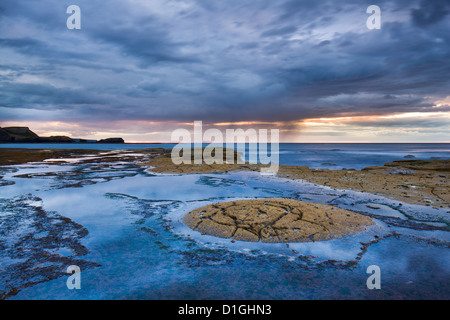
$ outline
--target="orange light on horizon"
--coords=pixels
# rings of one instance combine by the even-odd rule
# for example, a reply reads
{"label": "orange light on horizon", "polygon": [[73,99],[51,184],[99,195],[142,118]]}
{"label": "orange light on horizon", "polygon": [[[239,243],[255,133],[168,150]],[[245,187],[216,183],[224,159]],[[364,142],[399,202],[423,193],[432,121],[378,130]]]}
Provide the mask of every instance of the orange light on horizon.
{"label": "orange light on horizon", "polygon": [[[448,140],[450,124],[450,111],[438,111],[434,108],[432,112],[408,112],[391,114],[371,115],[342,115],[287,121],[248,121],[203,123],[204,130],[215,127],[222,131],[228,128],[235,129],[241,127],[245,130],[249,128],[258,129],[269,128],[280,129],[280,137],[283,142],[289,141],[306,143],[323,142],[352,142],[359,143],[405,141],[439,141],[444,143]],[[50,121],[8,121],[0,122],[0,127],[17,126],[29,127],[33,131],[40,136],[53,136],[60,135],[72,137],[96,140],[113,137],[122,137],[127,143],[169,143],[173,130],[181,128],[190,130],[195,122],[132,120],[116,120],[118,121],[78,122]]]}
{"label": "orange light on horizon", "polygon": [[239,122],[226,122],[212,123],[211,126],[240,126],[259,125],[275,125],[283,123],[281,122],[274,122],[254,121],[241,121]]}
{"label": "orange light on horizon", "polygon": [[403,113],[388,115],[378,115],[356,116],[338,117],[316,118],[312,118],[299,121],[297,124],[301,126],[320,126],[325,124],[330,125],[335,125],[340,123],[357,122],[371,122],[379,120],[388,119],[418,118],[439,116],[448,117],[450,118],[450,112],[441,111],[443,112],[415,112]]}

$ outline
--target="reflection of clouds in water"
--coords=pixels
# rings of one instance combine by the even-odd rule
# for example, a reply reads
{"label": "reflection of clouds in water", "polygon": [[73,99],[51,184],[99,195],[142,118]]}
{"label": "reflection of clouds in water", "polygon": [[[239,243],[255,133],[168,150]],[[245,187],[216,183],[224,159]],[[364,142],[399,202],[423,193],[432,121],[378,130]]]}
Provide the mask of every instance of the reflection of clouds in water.
{"label": "reflection of clouds in water", "polygon": [[[449,297],[449,290],[445,291],[450,259],[448,249],[449,232],[439,230],[412,230],[410,225],[396,226],[388,219],[376,219],[377,225],[356,236],[324,242],[288,244],[270,244],[237,242],[197,234],[182,224],[181,217],[190,210],[215,202],[244,198],[261,198],[276,197],[307,198],[312,202],[327,204],[331,202],[340,207],[366,214],[374,213],[391,217],[401,217],[396,223],[411,221],[406,219],[438,218],[446,214],[445,210],[403,204],[402,209],[408,216],[400,213],[396,208],[399,202],[363,193],[335,190],[306,183],[289,181],[274,177],[263,177],[258,173],[247,172],[222,174],[166,175],[151,176],[141,172],[132,176],[130,168],[116,167],[110,170],[122,178],[76,188],[48,189],[59,177],[22,179],[9,177],[20,186],[5,186],[3,195],[14,195],[26,190],[40,195],[46,210],[54,210],[72,219],[89,230],[89,236],[83,240],[90,251],[89,260],[103,264],[101,276],[93,269],[89,285],[91,289],[80,293],[85,298],[100,297],[173,298],[240,298],[244,299],[283,298],[360,298],[374,293],[368,293],[365,285],[367,265],[380,265],[382,276],[382,287],[391,290],[378,293],[383,297],[442,297]],[[54,282],[25,290],[18,297],[37,297],[41,296],[64,297],[67,292],[57,288]],[[89,170],[87,165],[80,173],[89,172],[89,179],[105,178],[105,170]],[[362,250],[363,243],[370,243],[355,266],[344,264],[355,259]],[[106,288],[98,279],[108,281],[107,275],[116,281],[116,286]],[[27,172],[48,172],[49,167],[23,168]],[[414,281],[415,292],[409,292],[409,287],[401,287],[408,281]],[[51,168],[73,169],[73,166],[52,166]],[[366,204],[376,205],[380,209],[370,209]],[[442,240],[440,244],[429,241],[434,238]],[[394,231],[399,235],[382,238]],[[371,243],[377,235],[380,241]],[[61,174],[73,177],[70,172]]]}
{"label": "reflection of clouds in water", "polygon": [[245,185],[245,182],[243,181],[231,179],[222,178],[215,176],[201,176],[196,183],[197,184],[202,184],[207,185],[213,187],[230,187],[236,185]]}
{"label": "reflection of clouds in water", "polygon": [[409,256],[407,267],[406,271],[407,271],[415,275],[416,281],[425,280],[432,278],[447,278],[447,280],[450,280],[450,271],[448,267],[448,254],[447,257],[447,264],[444,264],[442,260],[439,261],[436,256],[423,252],[422,252]]}
{"label": "reflection of clouds in water", "polygon": [[383,281],[407,283],[409,281],[420,282],[422,286],[427,287],[446,285],[450,279],[450,271],[449,267],[450,257],[450,253],[447,245],[433,247],[429,244],[417,242],[407,236],[400,236],[396,238],[393,237],[372,246],[362,260],[362,264],[367,265],[375,264],[380,266]]}

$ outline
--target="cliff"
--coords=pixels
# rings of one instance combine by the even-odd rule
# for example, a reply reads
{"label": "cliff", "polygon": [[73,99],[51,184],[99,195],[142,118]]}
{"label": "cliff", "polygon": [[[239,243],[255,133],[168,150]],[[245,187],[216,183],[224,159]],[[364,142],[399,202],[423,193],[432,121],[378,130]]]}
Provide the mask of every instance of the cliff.
{"label": "cliff", "polygon": [[0,128],[0,143],[125,143],[122,138],[111,138],[103,139],[99,141],[92,140],[78,139],[73,139],[69,137],[65,136],[40,137],[32,131],[27,127],[7,127],[3,128]]}
{"label": "cliff", "polygon": [[49,137],[39,137],[36,142],[47,143],[74,143],[75,141],[69,137],[65,136],[53,136]]}
{"label": "cliff", "polygon": [[10,140],[10,136],[4,129],[0,128],[0,142],[9,142]]}
{"label": "cliff", "polygon": [[27,127],[7,127],[3,128],[0,128],[0,141],[3,142],[33,142],[37,139],[39,138],[38,135],[33,132]]}
{"label": "cliff", "polygon": [[99,143],[115,143],[113,144],[120,143],[125,143],[123,139],[121,138],[109,138],[105,139],[102,139],[96,142]]}

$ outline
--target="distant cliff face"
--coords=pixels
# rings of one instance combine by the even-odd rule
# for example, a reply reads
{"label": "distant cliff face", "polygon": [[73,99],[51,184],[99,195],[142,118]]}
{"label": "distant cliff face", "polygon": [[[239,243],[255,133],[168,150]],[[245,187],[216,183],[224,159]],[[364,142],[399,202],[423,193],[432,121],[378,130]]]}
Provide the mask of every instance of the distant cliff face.
{"label": "distant cliff face", "polygon": [[0,142],[9,142],[11,137],[10,136],[4,129],[0,128]]}
{"label": "distant cliff face", "polygon": [[0,128],[0,143],[65,143],[77,143],[75,142],[84,143],[94,142],[101,143],[125,143],[122,138],[111,138],[103,139],[99,141],[89,141],[82,139],[73,139],[69,137],[65,136],[40,137],[32,131],[27,127],[7,127],[3,128]]}
{"label": "distant cliff face", "polygon": [[124,143],[124,140],[121,138],[106,138],[108,139],[103,139],[96,142],[98,143]]}
{"label": "distant cliff face", "polygon": [[49,143],[72,143],[76,142],[72,139],[66,136],[53,136],[49,137],[39,137],[36,142]]}
{"label": "distant cliff face", "polygon": [[33,132],[27,127],[6,127],[4,128],[0,128],[0,142],[33,142],[37,139],[39,138],[38,135]]}

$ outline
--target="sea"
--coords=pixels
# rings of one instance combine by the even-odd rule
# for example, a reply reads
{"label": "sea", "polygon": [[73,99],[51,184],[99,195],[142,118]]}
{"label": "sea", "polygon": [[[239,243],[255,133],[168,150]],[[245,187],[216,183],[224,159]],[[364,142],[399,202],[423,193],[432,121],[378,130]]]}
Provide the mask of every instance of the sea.
{"label": "sea", "polygon": [[[278,153],[272,146],[268,146],[268,156],[272,159],[275,164],[277,159],[281,165],[297,166],[307,166],[311,168],[344,169],[354,169],[358,170],[370,166],[381,166],[388,162],[399,160],[403,160],[420,159],[424,160],[445,159],[450,159],[450,143],[280,143],[278,147]],[[80,143],[74,144],[31,144],[22,143],[18,144],[0,144],[0,148],[62,149],[92,149],[111,150],[159,148],[171,149],[177,144],[169,143],[147,143],[105,144],[98,144],[92,143],[84,144]],[[252,159],[248,144],[246,144],[244,158],[247,160]],[[234,144],[236,150],[240,149],[242,145]],[[189,147],[187,144],[182,146]]]}
{"label": "sea", "polygon": [[[125,161],[85,163],[79,159],[56,162],[38,162],[0,167],[0,296],[10,293],[10,300],[122,300],[127,299],[170,300],[285,300],[362,299],[373,300],[450,299],[450,207],[415,205],[377,194],[333,188],[303,181],[263,175],[258,172],[239,172],[192,174],[155,174],[139,165],[138,161]],[[206,205],[222,202],[265,198],[286,198],[334,206],[371,217],[375,224],[358,234],[325,241],[290,243],[269,243],[237,241],[210,236],[191,229],[182,222],[185,214]],[[329,144],[283,143],[273,155],[278,155],[280,164],[336,169],[349,168],[358,169],[404,159],[450,159],[450,144]],[[173,148],[173,144],[0,144],[0,148],[136,150],[150,148]],[[79,288],[74,289],[69,265],[80,269]],[[371,287],[374,267],[379,271],[379,289]]]}

